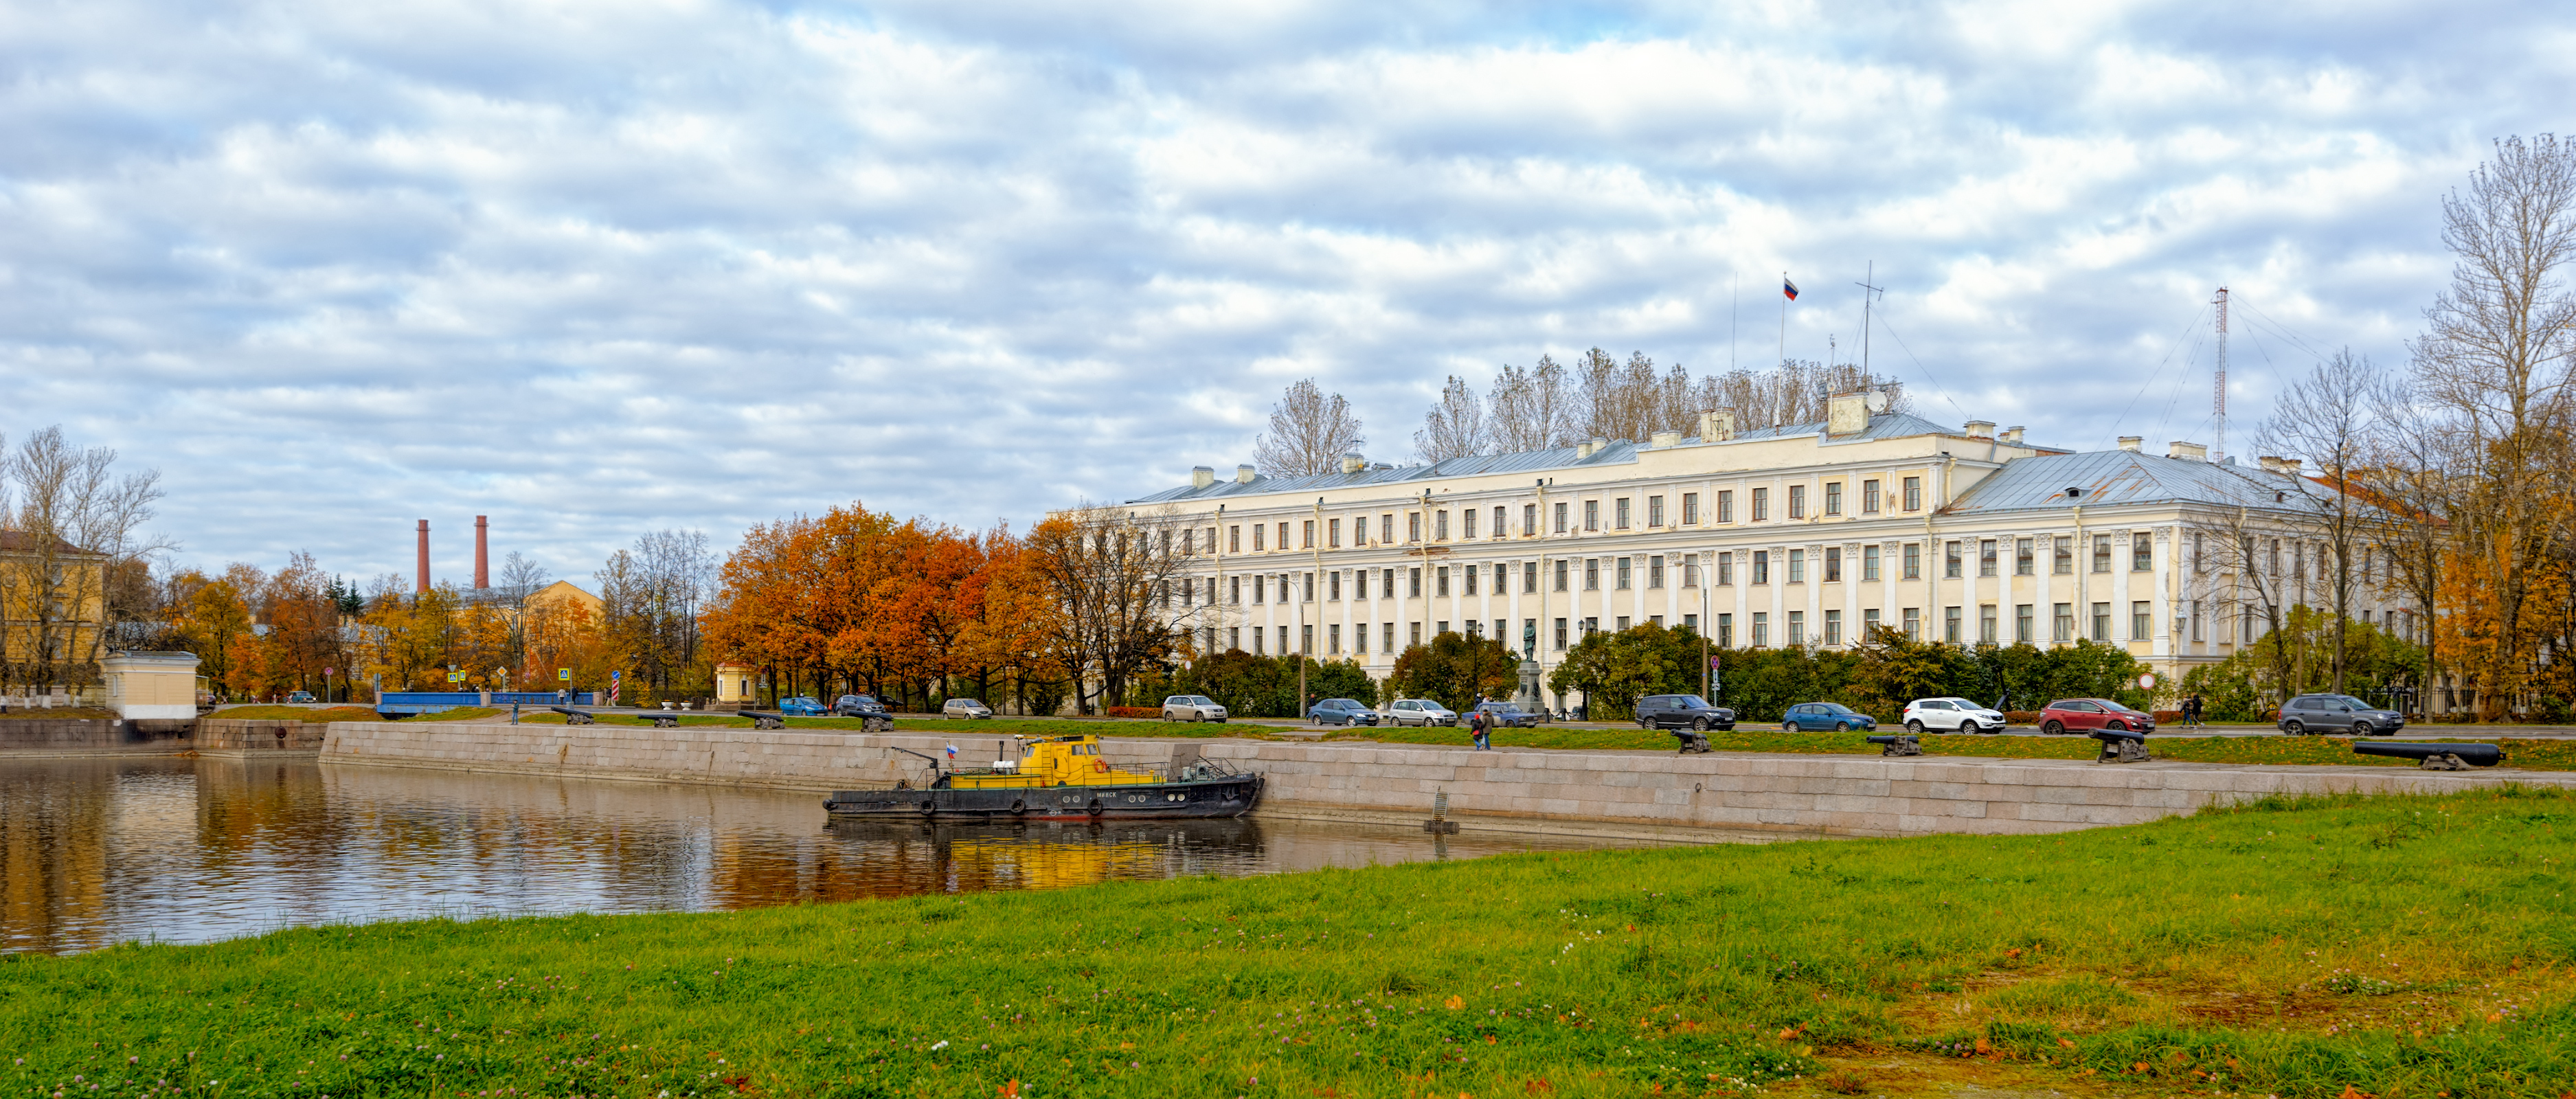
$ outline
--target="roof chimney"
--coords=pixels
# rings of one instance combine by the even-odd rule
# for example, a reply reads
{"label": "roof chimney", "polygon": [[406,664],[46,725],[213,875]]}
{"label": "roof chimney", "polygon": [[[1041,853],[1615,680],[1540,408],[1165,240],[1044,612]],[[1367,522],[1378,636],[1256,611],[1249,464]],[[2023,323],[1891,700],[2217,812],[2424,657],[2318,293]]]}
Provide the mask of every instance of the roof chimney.
{"label": "roof chimney", "polygon": [[1702,412],[1700,419],[1700,439],[1704,442],[1719,442],[1731,440],[1736,428],[1736,410],[1730,407],[1721,407]]}
{"label": "roof chimney", "polygon": [[1860,433],[1867,429],[1870,413],[1868,406],[1869,394],[1861,392],[1832,395],[1829,399],[1827,432],[1828,437]]}
{"label": "roof chimney", "polygon": [[2207,462],[2208,448],[2204,445],[2183,441],[2173,441],[2169,442],[2168,458]]}
{"label": "roof chimney", "polygon": [[1578,460],[1588,459],[1594,451],[1596,444],[1591,441],[1583,441],[1577,443],[1575,447],[1575,455]]}
{"label": "roof chimney", "polygon": [[2120,450],[2134,453],[2141,452],[2143,436],[2119,436],[2116,441]]}
{"label": "roof chimney", "polygon": [[2259,467],[2266,472],[2287,472],[2284,468],[2284,459],[2277,456],[2258,456]]}
{"label": "roof chimney", "polygon": [[2005,444],[2017,446],[2022,445],[2025,426],[2016,425],[2003,429],[1997,436],[1998,441]]}
{"label": "roof chimney", "polygon": [[416,591],[423,593],[429,591],[431,583],[430,560],[429,522],[425,519],[420,519],[417,528],[416,573]]}
{"label": "roof chimney", "polygon": [[1203,466],[1194,466],[1191,473],[1191,483],[1193,488],[1202,489],[1209,487],[1214,483],[1215,477],[1213,467]]}
{"label": "roof chimney", "polygon": [[1964,425],[1965,433],[1968,437],[1975,439],[1988,439],[1993,437],[1995,426],[1994,422],[1981,420],[1970,420]]}
{"label": "roof chimney", "polygon": [[1678,431],[1665,430],[1653,432],[1650,438],[1651,445],[1658,449],[1667,448],[1679,445],[1683,435]]}
{"label": "roof chimney", "polygon": [[1363,455],[1356,453],[1345,453],[1340,460],[1340,471],[1345,474],[1355,474],[1365,471],[1369,465]]}
{"label": "roof chimney", "polygon": [[488,527],[487,516],[477,515],[475,523],[474,580],[473,587],[479,589],[489,589],[489,571],[487,531]]}
{"label": "roof chimney", "polygon": [[1256,477],[1256,467],[1251,464],[1238,464],[1235,479],[1238,484],[1251,484]]}

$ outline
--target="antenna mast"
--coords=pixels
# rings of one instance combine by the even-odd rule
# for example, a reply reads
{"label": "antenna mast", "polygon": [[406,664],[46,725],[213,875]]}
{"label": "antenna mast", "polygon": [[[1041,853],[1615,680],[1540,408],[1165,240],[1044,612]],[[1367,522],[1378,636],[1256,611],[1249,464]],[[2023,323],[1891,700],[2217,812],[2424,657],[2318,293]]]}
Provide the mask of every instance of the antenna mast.
{"label": "antenna mast", "polygon": [[1864,312],[1862,373],[1864,377],[1869,377],[1870,354],[1870,314],[1871,304],[1876,296],[1883,296],[1883,289],[1874,285],[1874,260],[1869,263],[1865,278],[1859,285],[1864,291]]}
{"label": "antenna mast", "polygon": [[2227,408],[2227,344],[2229,291],[2225,286],[2217,290],[2213,304],[2215,308],[2215,364],[2214,413],[2216,424],[2216,445],[2210,459],[2215,462],[2225,459]]}

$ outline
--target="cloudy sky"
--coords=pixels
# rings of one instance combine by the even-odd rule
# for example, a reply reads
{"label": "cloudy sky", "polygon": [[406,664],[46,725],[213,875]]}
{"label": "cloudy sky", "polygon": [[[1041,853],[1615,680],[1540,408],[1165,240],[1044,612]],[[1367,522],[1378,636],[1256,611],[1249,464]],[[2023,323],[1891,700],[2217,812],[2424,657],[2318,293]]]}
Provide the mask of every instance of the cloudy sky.
{"label": "cloudy sky", "polygon": [[351,576],[408,569],[413,520],[432,519],[442,576],[465,577],[472,515],[561,575],[586,576],[604,552],[650,528],[700,527],[728,546],[744,524],[848,502],[975,527],[1178,484],[1192,465],[1241,462],[1278,391],[1309,375],[1357,404],[1376,459],[1401,459],[1442,379],[1597,346],[1705,370],[1779,354],[1781,271],[1806,291],[1786,316],[1789,354],[1814,359],[1858,334],[1863,272],[1885,287],[1872,364],[1905,380],[1931,418],[2029,424],[2034,440],[2089,449],[2123,434],[2208,439],[2210,291],[2235,288],[2234,443],[2320,348],[2348,344],[2393,367],[2447,273],[2436,205],[2500,136],[2563,129],[2576,92],[2576,12],[2550,4],[1733,4],[907,3],[838,7],[690,2],[167,3],[0,1],[0,433],[54,425],[163,474],[181,562],[275,564],[299,547]]}

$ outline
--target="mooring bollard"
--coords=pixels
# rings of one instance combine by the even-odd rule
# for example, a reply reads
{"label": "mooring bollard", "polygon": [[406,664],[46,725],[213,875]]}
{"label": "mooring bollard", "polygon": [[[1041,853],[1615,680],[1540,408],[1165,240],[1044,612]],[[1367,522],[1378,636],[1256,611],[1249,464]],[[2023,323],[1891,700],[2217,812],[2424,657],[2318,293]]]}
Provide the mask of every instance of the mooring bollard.
{"label": "mooring bollard", "polygon": [[1423,822],[1424,831],[1435,834],[1456,834],[1460,828],[1456,823],[1445,819],[1448,801],[1445,789],[1436,792],[1432,819]]}

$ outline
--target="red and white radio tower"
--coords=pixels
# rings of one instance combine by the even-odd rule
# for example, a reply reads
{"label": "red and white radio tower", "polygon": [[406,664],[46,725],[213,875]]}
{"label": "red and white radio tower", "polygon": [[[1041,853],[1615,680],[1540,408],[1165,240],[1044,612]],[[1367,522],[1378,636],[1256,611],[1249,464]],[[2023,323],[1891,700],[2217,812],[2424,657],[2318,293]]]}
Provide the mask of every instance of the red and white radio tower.
{"label": "red and white radio tower", "polygon": [[2214,301],[2216,322],[2214,412],[2216,423],[2216,445],[2211,455],[2211,462],[2220,461],[2225,457],[2227,409],[2227,374],[2228,288],[2222,287],[2217,290]]}

